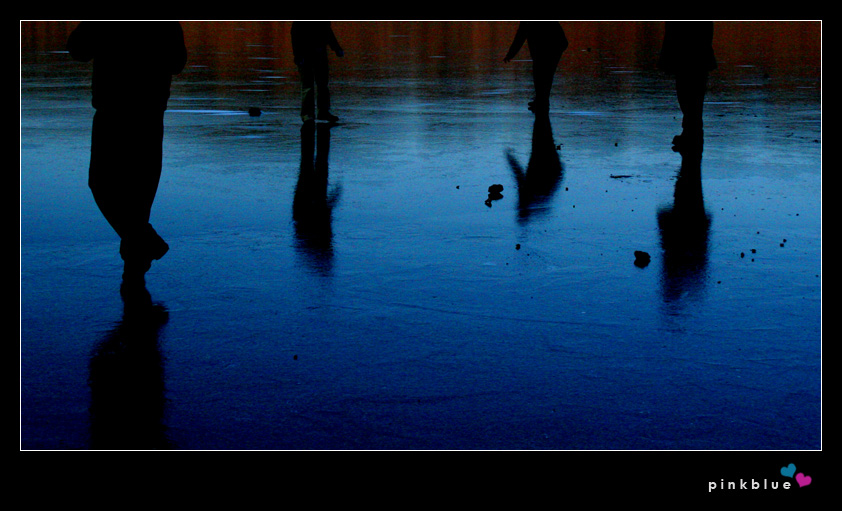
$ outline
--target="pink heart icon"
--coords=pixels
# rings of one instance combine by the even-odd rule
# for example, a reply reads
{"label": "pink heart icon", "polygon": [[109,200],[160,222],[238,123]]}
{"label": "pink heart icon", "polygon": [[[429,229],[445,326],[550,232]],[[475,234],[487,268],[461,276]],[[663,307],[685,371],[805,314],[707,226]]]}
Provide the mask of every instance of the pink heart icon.
{"label": "pink heart icon", "polygon": [[808,485],[811,484],[811,477],[807,476],[802,473],[798,473],[795,477],[795,478],[799,485],[799,487],[803,487]]}

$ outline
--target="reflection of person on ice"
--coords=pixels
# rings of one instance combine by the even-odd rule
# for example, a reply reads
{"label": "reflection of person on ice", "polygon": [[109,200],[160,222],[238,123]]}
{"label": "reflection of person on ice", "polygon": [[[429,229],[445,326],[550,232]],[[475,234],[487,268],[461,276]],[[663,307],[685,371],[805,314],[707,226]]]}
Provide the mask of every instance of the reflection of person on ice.
{"label": "reflection of person on ice", "polygon": [[302,96],[301,117],[305,123],[316,119],[332,122],[338,121],[338,117],[330,113],[329,70],[327,50],[328,45],[339,57],[344,56],[344,52],[340,46],[333,32],[329,21],[309,22],[296,21],[292,23],[291,33],[294,61],[299,70]]}
{"label": "reflection of person on ice", "polygon": [[712,22],[666,22],[664,39],[659,64],[660,69],[675,75],[677,99],[683,115],[682,126],[682,133],[673,139],[674,146],[679,149],[701,148],[703,141],[703,125],[702,118],[703,104],[707,86],[708,74],[717,67],[712,44],[714,27]]}
{"label": "reflection of person on ice", "polygon": [[533,61],[533,77],[535,92],[535,99],[529,103],[529,109],[537,113],[548,111],[550,95],[555,73],[562,54],[568,46],[568,42],[560,24],[555,21],[528,22],[524,21],[520,23],[514,39],[503,61],[508,62],[515,57],[526,41]]}
{"label": "reflection of person on ice", "polygon": [[163,119],[169,97],[172,75],[180,73],[186,64],[186,51],[181,25],[177,22],[82,22],[70,35],[67,46],[73,59],[86,62],[93,59],[92,104],[96,111],[93,119],[89,184],[96,202],[107,221],[121,238],[120,253],[124,261],[123,284],[142,283],[152,260],[160,259],[170,248],[149,224],[151,209],[158,188],[162,163]]}

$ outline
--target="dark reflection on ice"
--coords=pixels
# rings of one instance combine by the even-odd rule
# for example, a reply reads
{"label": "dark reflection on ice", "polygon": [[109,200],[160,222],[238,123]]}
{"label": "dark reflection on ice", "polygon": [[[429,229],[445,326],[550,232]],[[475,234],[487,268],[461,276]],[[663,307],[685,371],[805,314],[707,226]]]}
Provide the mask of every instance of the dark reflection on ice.
{"label": "dark reflection on ice", "polygon": [[292,205],[297,251],[304,255],[308,265],[320,274],[329,275],[333,264],[333,246],[332,213],[340,197],[341,189],[338,185],[329,190],[328,183],[328,157],[330,146],[330,124],[315,124],[311,122],[303,125],[301,129],[301,155],[300,168]]}
{"label": "dark reflection on ice", "polygon": [[517,184],[518,192],[518,222],[523,225],[527,223],[536,216],[545,215],[549,210],[549,204],[563,179],[564,171],[553,136],[551,123],[548,115],[535,115],[533,130],[531,154],[525,170],[520,164],[510,150],[505,152]]}
{"label": "dark reflection on ice", "polygon": [[124,286],[121,291],[124,301],[123,318],[116,325],[95,347],[89,363],[90,414],[90,448],[95,449],[147,450],[172,448],[167,437],[164,416],[166,402],[163,361],[158,338],[159,330],[168,322],[168,311],[164,306],[152,302],[145,287],[128,289]]}
{"label": "dark reflection on ice", "polygon": [[675,183],[673,205],[661,208],[657,215],[663,258],[661,290],[664,303],[673,307],[672,312],[678,311],[686,300],[696,300],[703,295],[707,278],[709,232],[711,221],[711,217],[705,208],[702,190],[701,171],[701,150],[682,153],[682,161]]}

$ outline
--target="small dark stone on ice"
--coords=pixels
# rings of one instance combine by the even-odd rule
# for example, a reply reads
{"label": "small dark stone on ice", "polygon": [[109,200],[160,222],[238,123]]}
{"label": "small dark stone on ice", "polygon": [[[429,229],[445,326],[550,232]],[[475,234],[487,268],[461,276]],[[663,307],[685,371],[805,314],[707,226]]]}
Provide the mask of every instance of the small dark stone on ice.
{"label": "small dark stone on ice", "polygon": [[635,251],[634,253],[635,259],[634,264],[638,267],[643,268],[647,266],[650,262],[650,256],[647,252],[641,251]]}
{"label": "small dark stone on ice", "polygon": [[517,249],[515,250],[520,250],[521,246],[520,244],[516,244],[515,248]]}
{"label": "small dark stone on ice", "polygon": [[260,116],[262,112],[260,108],[254,107],[250,107],[248,110],[249,115],[253,117],[255,117]]}
{"label": "small dark stone on ice", "polygon": [[485,203],[487,206],[491,207],[492,201],[502,199],[503,195],[501,193],[504,187],[500,184],[494,184],[488,187],[488,197]]}

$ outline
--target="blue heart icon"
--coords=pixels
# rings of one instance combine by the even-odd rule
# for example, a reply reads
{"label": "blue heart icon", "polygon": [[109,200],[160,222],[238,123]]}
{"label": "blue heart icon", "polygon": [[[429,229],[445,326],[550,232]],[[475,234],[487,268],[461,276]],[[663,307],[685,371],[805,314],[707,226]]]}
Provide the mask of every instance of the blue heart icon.
{"label": "blue heart icon", "polygon": [[786,477],[793,477],[794,473],[795,473],[796,467],[794,464],[790,463],[787,467],[782,467],[780,471],[781,474]]}

